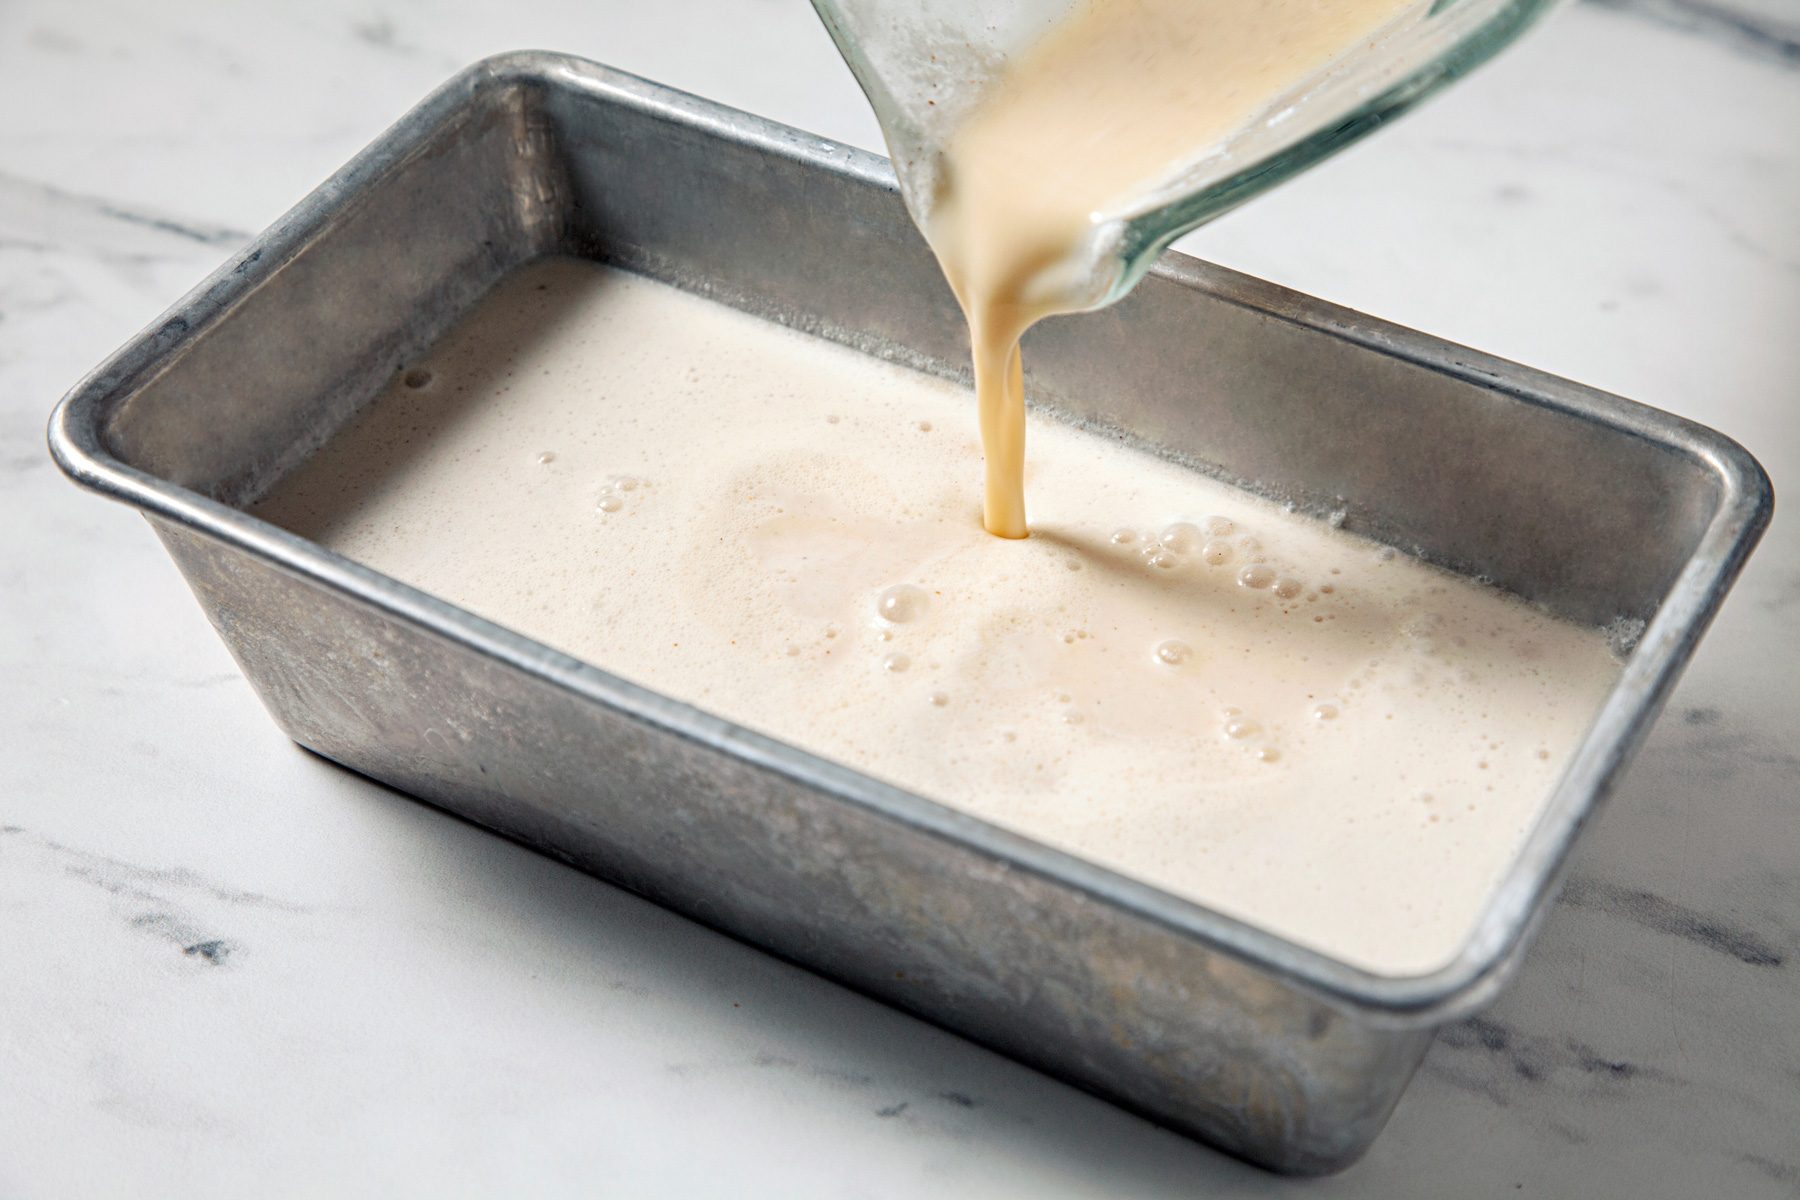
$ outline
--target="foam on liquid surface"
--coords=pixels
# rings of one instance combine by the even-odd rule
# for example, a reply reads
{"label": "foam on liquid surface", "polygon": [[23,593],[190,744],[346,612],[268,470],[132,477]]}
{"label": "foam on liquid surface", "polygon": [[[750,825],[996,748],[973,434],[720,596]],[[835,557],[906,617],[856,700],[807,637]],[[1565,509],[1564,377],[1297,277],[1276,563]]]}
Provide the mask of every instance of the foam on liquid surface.
{"label": "foam on liquid surface", "polygon": [[1409,974],[1442,964],[1460,944],[1618,672],[1600,632],[1554,621],[1521,604],[1148,456],[1033,417],[1033,537],[1020,543],[987,535],[966,479],[981,457],[967,391],[630,275],[584,263],[553,260],[513,276],[258,511],[351,557],[660,692],[1375,970]]}

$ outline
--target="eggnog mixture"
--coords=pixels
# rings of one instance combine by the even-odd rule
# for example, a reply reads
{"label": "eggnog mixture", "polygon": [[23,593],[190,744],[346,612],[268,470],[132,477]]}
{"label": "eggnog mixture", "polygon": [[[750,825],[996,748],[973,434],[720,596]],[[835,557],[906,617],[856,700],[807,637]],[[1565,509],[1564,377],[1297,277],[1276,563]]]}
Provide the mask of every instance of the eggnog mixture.
{"label": "eggnog mixture", "polygon": [[1013,542],[983,532],[967,481],[981,459],[965,390],[615,270],[567,260],[533,265],[510,279],[260,508],[259,514],[344,554],[655,690],[1378,971],[1409,974],[1443,963],[1462,940],[1618,672],[1602,636],[1097,436],[1032,418],[1033,536]]}
{"label": "eggnog mixture", "polygon": [[1150,206],[1169,182],[1332,63],[1423,6],[1420,0],[1084,0],[1072,15],[1010,63],[942,147],[938,189],[921,223],[968,318],[985,451],[984,523],[990,532],[1013,539],[1027,536],[1023,473],[1025,424],[1019,338],[1038,319],[1098,303],[1093,284],[1119,222]]}

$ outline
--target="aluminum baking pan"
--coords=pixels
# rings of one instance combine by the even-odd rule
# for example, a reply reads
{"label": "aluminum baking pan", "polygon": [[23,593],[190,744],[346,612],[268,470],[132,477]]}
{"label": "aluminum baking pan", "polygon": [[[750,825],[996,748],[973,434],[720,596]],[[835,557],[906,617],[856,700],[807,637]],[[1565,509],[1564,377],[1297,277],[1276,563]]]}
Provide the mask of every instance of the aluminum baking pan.
{"label": "aluminum baking pan", "polygon": [[52,452],[77,482],[144,510],[272,715],[301,745],[1235,1153],[1287,1172],[1327,1172],[1355,1159],[1384,1123],[1436,1028],[1492,998],[1554,895],[1573,841],[1642,737],[1771,512],[1770,488],[1756,462],[1728,439],[1683,420],[1173,254],[1115,309],[1045,325],[1031,335],[1031,390],[1041,406],[1313,511],[1339,510],[1350,528],[1620,635],[1630,661],[1468,943],[1444,968],[1417,977],[1382,977],[947,809],[611,676],[256,519],[248,506],[324,441],[508,270],[548,253],[600,258],[919,369],[961,376],[967,337],[952,298],[901,206],[885,161],[574,58],[529,52],[483,61],[447,84],[70,392],[51,421]]}

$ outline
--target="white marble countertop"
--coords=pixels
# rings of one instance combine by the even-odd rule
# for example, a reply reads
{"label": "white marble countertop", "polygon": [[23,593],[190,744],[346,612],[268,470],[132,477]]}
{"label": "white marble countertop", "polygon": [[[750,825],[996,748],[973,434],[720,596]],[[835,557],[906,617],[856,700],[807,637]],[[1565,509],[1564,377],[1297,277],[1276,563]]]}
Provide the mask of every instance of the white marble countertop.
{"label": "white marble countertop", "polygon": [[[42,449],[48,408],[75,379],[456,69],[487,53],[527,46],[573,51],[852,143],[878,145],[861,98],[802,0],[533,0],[529,2],[11,0],[0,8],[0,987],[0,1195],[578,1194],[687,1196],[1792,1196],[1800,1194],[1800,528],[1779,518],[1575,866],[1574,882],[1510,991],[1487,1015],[1446,1032],[1368,1159],[1324,1182],[1268,1176],[301,753],[270,724],[143,522],[64,483]],[[1745,442],[1783,488],[1800,475],[1800,7],[1792,0],[1606,0],[1574,7],[1458,89],[1312,174],[1188,239],[1190,252],[1699,419]]]}

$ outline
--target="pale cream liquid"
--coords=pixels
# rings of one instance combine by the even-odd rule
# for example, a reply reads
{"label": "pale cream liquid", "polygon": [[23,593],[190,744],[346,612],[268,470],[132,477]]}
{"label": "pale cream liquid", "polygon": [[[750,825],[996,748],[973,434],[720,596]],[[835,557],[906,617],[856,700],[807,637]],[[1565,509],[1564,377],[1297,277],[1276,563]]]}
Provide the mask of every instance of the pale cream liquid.
{"label": "pale cream liquid", "polygon": [[617,271],[566,261],[534,266],[507,282],[262,507],[258,515],[624,677],[916,792],[1381,972],[1415,973],[1446,961],[1462,940],[1618,672],[1599,632],[1555,621],[1509,599],[1107,440],[1033,417],[1034,537],[1018,543],[987,536],[974,519],[965,480],[980,458],[964,390]]}
{"label": "pale cream liquid", "polygon": [[1418,5],[1420,0],[1091,0],[1012,62],[943,147],[940,185],[923,227],[968,318],[985,453],[984,526],[1008,539],[1028,536],[1023,484],[1025,423],[1019,338],[1039,318],[1093,304],[1089,276],[1098,250],[1092,241],[1109,222],[1132,214],[1180,172],[1213,151],[1269,105]]}

